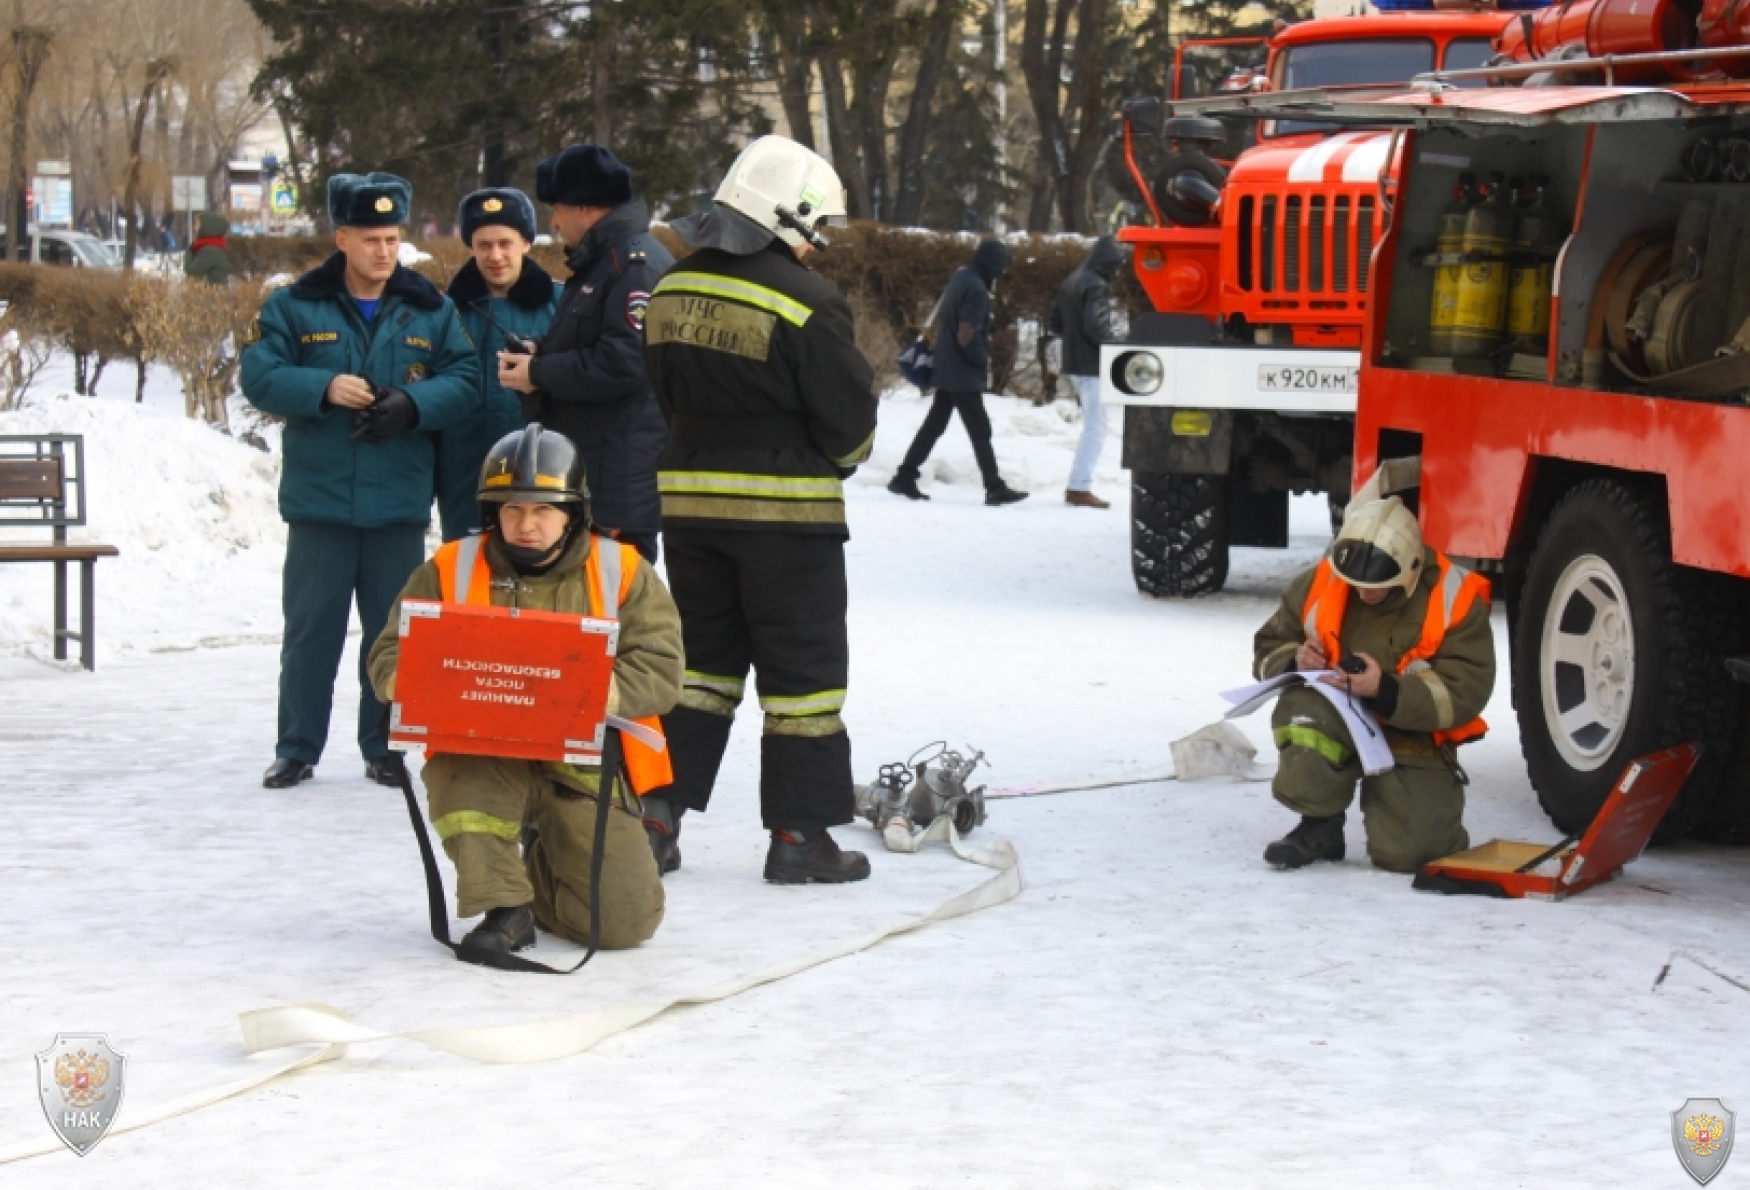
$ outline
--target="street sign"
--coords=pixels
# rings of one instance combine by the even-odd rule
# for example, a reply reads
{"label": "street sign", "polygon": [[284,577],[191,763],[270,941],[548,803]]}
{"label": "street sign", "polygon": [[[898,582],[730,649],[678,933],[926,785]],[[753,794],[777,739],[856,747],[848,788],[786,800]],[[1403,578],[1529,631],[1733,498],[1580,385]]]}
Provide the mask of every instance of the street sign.
{"label": "street sign", "polygon": [[208,200],[205,176],[192,176],[181,175],[172,177],[173,212],[192,212],[208,210]]}
{"label": "street sign", "polygon": [[36,162],[36,174],[44,176],[71,176],[71,163],[67,161],[50,160]]}
{"label": "street sign", "polygon": [[275,183],[271,191],[270,202],[271,209],[275,215],[291,216],[297,213],[298,199],[296,186],[292,182],[280,181]]}
{"label": "street sign", "polygon": [[31,202],[37,209],[36,223],[43,228],[71,228],[73,221],[73,190],[70,176],[34,176],[31,187]]}

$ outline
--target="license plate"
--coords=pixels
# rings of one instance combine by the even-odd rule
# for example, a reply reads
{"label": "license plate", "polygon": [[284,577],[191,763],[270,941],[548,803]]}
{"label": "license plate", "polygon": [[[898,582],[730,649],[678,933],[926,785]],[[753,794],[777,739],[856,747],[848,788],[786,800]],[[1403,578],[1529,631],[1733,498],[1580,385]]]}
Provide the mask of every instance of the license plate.
{"label": "license plate", "polygon": [[1277,365],[1260,365],[1258,373],[1258,387],[1261,392],[1338,392],[1353,393],[1358,390],[1359,367],[1300,367]]}

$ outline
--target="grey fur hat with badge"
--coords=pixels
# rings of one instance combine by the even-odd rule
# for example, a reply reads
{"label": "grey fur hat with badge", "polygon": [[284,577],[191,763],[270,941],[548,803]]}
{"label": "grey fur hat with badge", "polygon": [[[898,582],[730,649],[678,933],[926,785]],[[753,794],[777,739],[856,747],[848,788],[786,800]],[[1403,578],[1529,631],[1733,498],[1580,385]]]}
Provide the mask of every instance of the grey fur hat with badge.
{"label": "grey fur hat with badge", "polygon": [[411,213],[412,186],[407,180],[389,173],[373,172],[367,175],[343,173],[332,176],[327,183],[328,210],[332,226],[375,228],[405,225],[409,221]]}
{"label": "grey fur hat with badge", "polygon": [[525,241],[533,242],[536,234],[536,213],[533,203],[522,191],[512,188],[487,188],[468,194],[457,207],[457,224],[462,242],[471,247],[474,232],[484,226],[496,225],[508,227],[522,235]]}
{"label": "grey fur hat with badge", "polygon": [[537,164],[536,197],[543,203],[593,207],[617,207],[632,199],[631,172],[608,148],[592,144],[568,146],[555,157],[543,160]]}

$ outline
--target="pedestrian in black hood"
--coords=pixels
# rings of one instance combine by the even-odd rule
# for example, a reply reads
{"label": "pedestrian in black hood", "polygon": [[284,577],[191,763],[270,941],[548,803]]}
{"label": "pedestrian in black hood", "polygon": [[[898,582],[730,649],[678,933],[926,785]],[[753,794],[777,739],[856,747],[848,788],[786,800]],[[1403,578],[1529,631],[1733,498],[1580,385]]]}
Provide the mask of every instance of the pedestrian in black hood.
{"label": "pedestrian in black hood", "polygon": [[934,355],[935,399],[888,490],[918,501],[929,498],[917,487],[922,467],[956,409],[968,433],[984,483],[986,505],[1005,505],[1025,499],[1027,494],[1010,488],[999,475],[991,439],[991,426],[982,401],[988,377],[994,282],[1012,263],[1011,249],[999,239],[985,239],[976,246],[970,263],[954,272],[940,301]]}
{"label": "pedestrian in black hood", "polygon": [[1070,379],[1082,408],[1083,425],[1065,493],[1065,501],[1074,506],[1104,509],[1110,504],[1092,492],[1093,474],[1105,441],[1107,421],[1100,395],[1099,370],[1101,345],[1112,339],[1110,286],[1123,262],[1123,250],[1112,235],[1097,238],[1083,264],[1064,281],[1057,295],[1050,320],[1049,332],[1061,336],[1064,374]]}

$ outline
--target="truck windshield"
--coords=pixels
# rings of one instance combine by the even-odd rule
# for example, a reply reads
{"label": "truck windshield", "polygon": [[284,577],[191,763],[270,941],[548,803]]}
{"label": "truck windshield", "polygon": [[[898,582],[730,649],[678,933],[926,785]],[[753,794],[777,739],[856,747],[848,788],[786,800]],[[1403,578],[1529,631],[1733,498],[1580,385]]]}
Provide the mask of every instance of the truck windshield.
{"label": "truck windshield", "polygon": [[[1413,76],[1434,69],[1435,44],[1430,39],[1420,38],[1301,45],[1290,48],[1286,53],[1279,88],[1287,91],[1342,86],[1408,82]],[[1296,133],[1336,131],[1336,125],[1306,121],[1276,121],[1265,135],[1279,136]]]}

